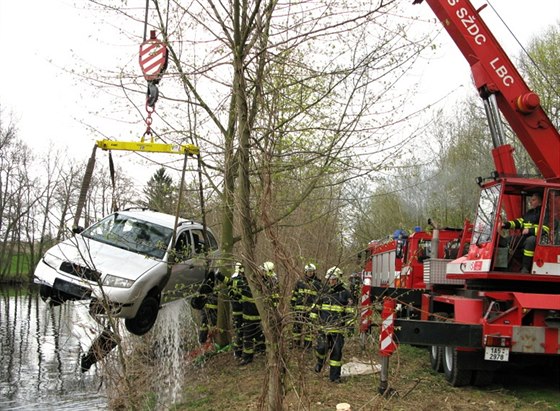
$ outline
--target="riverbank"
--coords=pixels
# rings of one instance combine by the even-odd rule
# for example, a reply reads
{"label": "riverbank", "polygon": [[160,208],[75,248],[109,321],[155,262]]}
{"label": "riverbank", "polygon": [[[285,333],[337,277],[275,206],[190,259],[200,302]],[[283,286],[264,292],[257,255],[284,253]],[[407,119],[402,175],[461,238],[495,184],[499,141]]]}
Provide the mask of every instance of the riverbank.
{"label": "riverbank", "polygon": [[[496,375],[497,383],[485,388],[466,387],[458,388],[451,387],[442,375],[430,370],[427,350],[402,345],[391,359],[390,368],[390,386],[395,390],[394,394],[386,398],[378,395],[379,373],[346,377],[341,385],[329,382],[326,369],[320,374],[313,373],[314,356],[312,351],[291,350],[287,378],[286,406],[287,410],[305,410],[318,411],[335,410],[338,403],[346,402],[352,406],[352,410],[512,410],[560,410],[560,391],[549,378],[540,380],[538,376],[528,383],[502,374]],[[203,411],[224,410],[258,410],[263,384],[266,380],[264,356],[256,357],[255,361],[247,366],[240,367],[229,352],[209,356],[205,361],[189,364],[184,373],[189,376],[183,395],[183,401],[174,409]],[[344,354],[345,361],[355,358],[364,361],[369,360],[367,354],[361,351],[356,336],[347,342]]]}

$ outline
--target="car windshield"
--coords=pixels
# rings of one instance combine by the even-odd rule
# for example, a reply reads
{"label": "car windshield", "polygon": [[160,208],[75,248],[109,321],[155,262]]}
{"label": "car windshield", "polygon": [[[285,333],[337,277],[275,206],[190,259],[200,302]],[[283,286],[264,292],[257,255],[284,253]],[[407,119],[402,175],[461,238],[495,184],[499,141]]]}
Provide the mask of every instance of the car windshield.
{"label": "car windshield", "polygon": [[173,230],[144,220],[142,220],[117,213],[104,219],[88,228],[82,232],[82,236],[94,240],[136,253],[159,259],[163,258],[172,237]]}

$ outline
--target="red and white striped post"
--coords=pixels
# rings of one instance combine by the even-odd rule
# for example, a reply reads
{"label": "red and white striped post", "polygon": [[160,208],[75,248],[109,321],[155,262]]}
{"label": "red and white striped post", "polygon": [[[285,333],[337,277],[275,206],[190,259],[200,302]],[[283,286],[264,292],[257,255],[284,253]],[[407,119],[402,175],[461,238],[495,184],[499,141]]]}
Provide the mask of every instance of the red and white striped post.
{"label": "red and white striped post", "polygon": [[362,282],[360,302],[360,322],[359,331],[364,334],[368,332],[370,328],[372,319],[372,312],[371,289],[371,273],[363,272],[362,275]]}
{"label": "red and white striped post", "polygon": [[388,374],[389,358],[397,348],[393,338],[396,302],[393,298],[388,297],[384,299],[382,313],[381,312],[382,321],[380,337],[380,344],[379,353],[381,357],[381,365],[380,380],[379,393],[383,395],[387,392],[388,386]]}

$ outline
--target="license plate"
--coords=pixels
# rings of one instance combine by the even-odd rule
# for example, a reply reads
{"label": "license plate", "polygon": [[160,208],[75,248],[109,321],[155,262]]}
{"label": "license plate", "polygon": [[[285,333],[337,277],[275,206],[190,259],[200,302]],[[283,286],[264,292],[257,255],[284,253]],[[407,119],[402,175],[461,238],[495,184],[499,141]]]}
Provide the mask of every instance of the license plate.
{"label": "license plate", "polygon": [[90,297],[91,293],[89,289],[74,284],[57,278],[54,282],[53,289],[60,291],[80,299],[86,299]]}
{"label": "license plate", "polygon": [[508,348],[496,347],[485,347],[485,354],[484,358],[485,360],[494,361],[500,361],[505,362],[509,361],[509,350]]}

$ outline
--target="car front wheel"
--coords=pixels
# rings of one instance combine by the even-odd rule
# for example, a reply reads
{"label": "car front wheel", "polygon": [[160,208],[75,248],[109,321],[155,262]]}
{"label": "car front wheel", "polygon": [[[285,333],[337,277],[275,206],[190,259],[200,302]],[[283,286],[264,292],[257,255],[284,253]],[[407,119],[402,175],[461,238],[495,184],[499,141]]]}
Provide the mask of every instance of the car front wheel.
{"label": "car front wheel", "polygon": [[153,326],[157,318],[159,310],[159,299],[151,293],[145,297],[140,306],[135,317],[125,320],[125,326],[130,333],[140,336],[146,334]]}
{"label": "car front wheel", "polygon": [[42,300],[51,306],[57,306],[61,305],[64,301],[63,297],[58,293],[51,287],[42,284],[39,289],[39,293]]}

